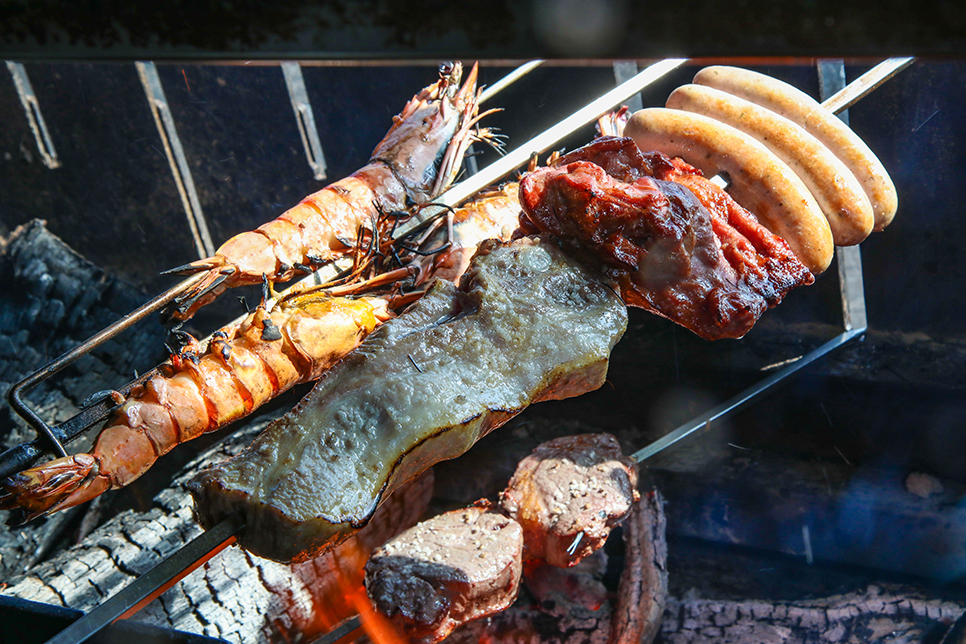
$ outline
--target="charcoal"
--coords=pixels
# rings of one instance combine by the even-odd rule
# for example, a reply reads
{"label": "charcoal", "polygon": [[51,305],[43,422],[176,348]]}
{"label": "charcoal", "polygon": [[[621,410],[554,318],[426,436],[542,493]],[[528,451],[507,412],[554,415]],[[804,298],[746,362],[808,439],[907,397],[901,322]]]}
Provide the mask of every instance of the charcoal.
{"label": "charcoal", "polygon": [[[148,297],[131,286],[112,277],[77,253],[46,229],[43,221],[35,220],[16,229],[0,246],[0,282],[7,287],[0,291],[0,392],[4,398],[11,387],[28,375],[140,305]],[[79,360],[26,394],[27,403],[48,423],[58,423],[71,417],[77,410],[76,406],[93,392],[122,386],[131,380],[135,371],[145,372],[166,358],[163,343],[164,333],[159,323],[153,318],[144,321],[115,340]],[[35,559],[37,554],[51,555],[63,547],[50,544],[51,523],[59,525],[72,518],[64,517],[52,522],[34,522],[15,531],[0,530],[0,579],[7,579]],[[35,438],[35,432],[4,403],[0,408],[0,448],[4,449]],[[67,538],[69,531],[58,529],[57,534]],[[0,520],[6,520],[6,513],[0,512]]]}

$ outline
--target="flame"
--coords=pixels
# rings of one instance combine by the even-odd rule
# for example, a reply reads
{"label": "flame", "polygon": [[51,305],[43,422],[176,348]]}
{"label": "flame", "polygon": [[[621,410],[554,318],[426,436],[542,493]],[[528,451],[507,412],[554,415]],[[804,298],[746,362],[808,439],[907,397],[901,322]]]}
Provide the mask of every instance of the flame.
{"label": "flame", "polygon": [[408,638],[391,621],[375,610],[368,598],[363,587],[359,593],[352,595],[351,599],[355,604],[362,621],[362,626],[371,640],[376,644],[409,644]]}
{"label": "flame", "polygon": [[360,616],[363,629],[375,644],[409,644],[408,638],[388,619],[376,611],[369,600],[364,585],[364,567],[369,558],[356,539],[350,538],[330,553],[334,558],[333,577],[336,583],[332,590],[338,593],[339,597],[333,597],[331,592],[327,597],[329,608],[328,612],[320,606],[318,611],[320,620],[326,623],[326,630],[330,630],[337,624],[355,614]]}

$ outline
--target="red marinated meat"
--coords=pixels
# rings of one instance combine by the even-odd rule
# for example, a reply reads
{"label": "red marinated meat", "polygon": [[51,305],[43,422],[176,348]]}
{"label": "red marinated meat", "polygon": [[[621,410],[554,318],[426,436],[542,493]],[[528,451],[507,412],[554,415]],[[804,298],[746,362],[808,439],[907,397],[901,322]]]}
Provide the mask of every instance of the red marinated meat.
{"label": "red marinated meat", "polygon": [[524,230],[538,230],[555,236],[564,247],[586,260],[591,259],[619,284],[625,302],[671,319],[706,339],[738,338],[747,333],[765,310],[778,304],[791,288],[812,283],[815,279],[782,239],[771,233],[721,189],[701,176],[699,171],[681,161],[656,152],[641,153],[630,138],[607,137],[562,157],[556,166],[531,173],[521,181],[521,200],[525,213]]}

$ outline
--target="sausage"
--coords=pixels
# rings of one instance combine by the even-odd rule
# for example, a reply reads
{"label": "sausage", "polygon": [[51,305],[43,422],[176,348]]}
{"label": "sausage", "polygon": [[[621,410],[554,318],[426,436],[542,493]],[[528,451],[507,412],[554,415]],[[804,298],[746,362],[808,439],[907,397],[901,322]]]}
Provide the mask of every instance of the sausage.
{"label": "sausage", "polygon": [[895,187],[887,171],[872,151],[846,124],[808,95],[782,81],[748,70],[724,66],[713,66],[700,70],[692,82],[724,91],[767,108],[798,124],[829,148],[856,176],[870,200],[875,216],[874,231],[881,231],[894,219],[897,208],[897,196]]}
{"label": "sausage", "polygon": [[798,125],[770,110],[722,91],[699,85],[686,85],[676,89],[667,100],[666,106],[704,115],[736,128],[749,135],[764,145],[792,169],[811,192],[828,220],[835,245],[842,246],[858,244],[872,232],[874,221],[872,206],[859,181],[846,165],[818,140]]}
{"label": "sausage", "polygon": [[740,204],[757,216],[764,226],[785,240],[802,263],[814,274],[819,274],[829,266],[834,253],[834,245],[829,224],[812,195],[794,172],[762,144],[737,129],[705,116],[667,108],[650,108],[636,112],[626,124],[624,135],[633,138],[641,150],[656,150],[673,157],[680,157],[709,176],[726,172],[730,179],[728,191]]}

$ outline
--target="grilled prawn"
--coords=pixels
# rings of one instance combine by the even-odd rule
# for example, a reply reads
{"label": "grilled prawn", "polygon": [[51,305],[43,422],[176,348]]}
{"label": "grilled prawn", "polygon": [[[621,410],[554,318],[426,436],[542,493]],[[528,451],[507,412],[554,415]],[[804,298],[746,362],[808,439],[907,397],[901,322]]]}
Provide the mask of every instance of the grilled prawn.
{"label": "grilled prawn", "polygon": [[101,432],[91,452],[64,457],[37,466],[1,481],[0,509],[21,508],[24,521],[93,499],[108,489],[121,488],[139,477],[160,457],[176,445],[222,427],[251,413],[254,409],[297,384],[313,380],[355,348],[376,327],[393,316],[392,309],[413,299],[412,294],[387,293],[354,298],[332,295],[358,291],[412,274],[417,289],[437,279],[458,282],[478,244],[487,238],[509,239],[517,227],[520,209],[516,182],[481,196],[442,219],[423,236],[421,247],[439,252],[419,251],[406,266],[357,285],[305,291],[286,296],[269,310],[264,303],[239,322],[218,330],[204,348],[193,341],[161,367],[158,374],[130,393]]}
{"label": "grilled prawn", "polygon": [[236,235],[223,244],[212,257],[196,261],[168,271],[175,274],[206,273],[201,282],[176,300],[165,313],[173,320],[186,320],[228,288],[259,283],[265,278],[273,282],[284,282],[329,260],[354,253],[359,230],[367,227],[375,233],[389,224],[387,214],[405,210],[409,205],[429,202],[456,176],[467,147],[476,140],[487,137],[489,133],[473,128],[485,114],[478,114],[477,67],[473,67],[461,88],[462,65],[456,63],[440,67],[440,80],[416,94],[393,120],[393,126],[375,149],[368,164],[348,177],[306,197],[302,202],[255,230]]}

